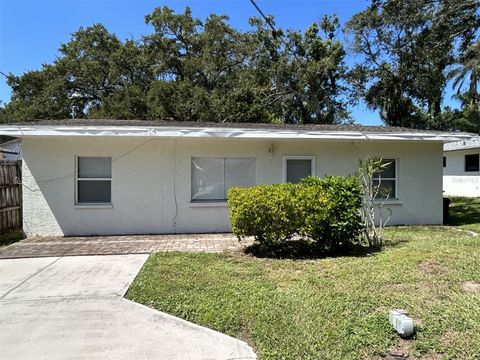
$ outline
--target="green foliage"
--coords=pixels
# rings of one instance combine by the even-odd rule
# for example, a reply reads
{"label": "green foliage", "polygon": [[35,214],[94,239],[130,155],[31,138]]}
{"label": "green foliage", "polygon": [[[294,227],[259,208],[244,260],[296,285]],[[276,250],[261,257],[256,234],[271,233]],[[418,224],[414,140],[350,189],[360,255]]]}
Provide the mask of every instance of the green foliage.
{"label": "green foliage", "polygon": [[298,231],[299,225],[298,221],[299,217],[295,194],[296,186],[292,184],[276,184],[274,185],[262,185],[249,188],[231,188],[228,192],[228,203],[230,211],[232,230],[238,237],[253,236],[258,242],[267,246],[279,243],[289,239]]}
{"label": "green foliage", "polygon": [[25,238],[25,237],[22,230],[11,230],[6,232],[0,233],[0,249],[4,246],[6,246],[21,240]]}
{"label": "green foliage", "polygon": [[364,236],[371,248],[378,248],[383,245],[384,237],[384,228],[390,219],[392,211],[387,208],[389,215],[385,220],[383,210],[385,202],[388,198],[388,194],[383,194],[381,190],[381,182],[374,184],[374,176],[384,171],[391,162],[387,162],[379,157],[368,157],[365,159],[360,159],[357,166],[356,175],[360,185],[362,196],[361,217],[364,224],[363,228]]}
{"label": "green foliage", "polygon": [[353,177],[327,177],[322,179],[310,177],[300,184],[287,184],[263,185],[250,188],[231,188],[228,193],[228,204],[230,208],[230,215],[233,232],[241,238],[247,236],[253,236],[260,245],[268,246],[281,244],[298,234],[314,241],[320,250],[335,251],[349,246],[356,242],[362,230],[362,223],[359,211],[361,204],[361,194],[358,180]]}
{"label": "green foliage", "polygon": [[357,242],[362,231],[363,225],[359,210],[362,205],[362,195],[358,178],[351,177],[328,176],[323,178],[313,177],[308,177],[302,181],[302,185],[297,192],[297,196],[303,216],[304,222],[299,231],[320,244],[321,244],[327,249],[338,249],[347,247]]}
{"label": "green foliage", "polygon": [[355,52],[362,55],[362,62],[357,64],[349,75],[358,97],[364,99],[371,109],[379,110],[385,124],[421,128],[440,128],[443,96],[449,77],[450,66],[460,61],[465,65],[454,74],[459,78],[464,78],[468,72],[473,75],[472,68],[478,65],[478,61],[466,61],[474,58],[475,51],[470,50],[470,55],[465,55],[478,32],[480,24],[479,2],[474,0],[414,0],[410,1],[396,0],[372,0],[367,9],[354,15],[347,24],[347,31],[352,37],[352,47]]}
{"label": "green foliage", "polygon": [[157,8],[144,19],[154,30],[139,40],[122,41],[100,24],[79,29],[66,44],[61,44],[59,57],[51,64],[46,64],[39,70],[7,78],[13,93],[10,103],[0,107],[0,122],[27,121],[37,119],[78,117],[76,118],[155,119],[185,121],[218,122],[341,123],[349,119],[346,105],[347,91],[345,83],[346,68],[344,62],[345,52],[343,46],[335,37],[339,19],[326,17],[322,21],[312,24],[304,33],[289,31],[284,35],[282,30],[273,36],[267,25],[258,18],[250,19],[251,30],[240,31],[230,27],[228,17],[212,14],[203,21],[193,16],[188,6],[182,14],[164,6]]}
{"label": "green foliage", "polygon": [[[58,58],[52,63],[43,65],[41,69],[6,77],[13,93],[10,102],[0,106],[0,122],[15,122],[39,119],[87,118],[187,120],[205,122],[240,122],[337,124],[351,122],[348,106],[360,101],[365,102],[370,109],[377,110],[387,125],[446,130],[478,131],[480,124],[479,66],[480,50],[478,35],[480,24],[479,2],[475,0],[372,0],[366,9],[354,15],[346,25],[346,35],[352,39],[350,48],[360,61],[350,70],[345,63],[346,47],[338,35],[340,24],[337,16],[325,16],[302,32],[278,28],[275,32],[260,18],[249,18],[250,29],[244,31],[233,29],[227,16],[211,14],[205,20],[194,17],[189,7],[178,13],[165,6],[156,8],[144,18],[153,31],[138,39],[120,40],[99,23],[76,31],[68,42],[60,46]],[[461,110],[443,109],[445,89],[451,79],[461,103]]]}
{"label": "green foliage", "polygon": [[475,198],[455,197],[449,197],[451,201],[450,208],[449,225],[459,226],[465,229],[480,233],[480,197]]}
{"label": "green foliage", "polygon": [[[387,229],[387,242],[382,251],[359,257],[347,256],[296,261],[289,259],[260,259],[235,253],[212,254],[196,253],[158,253],[150,256],[128,291],[126,298],[244,340],[254,348],[260,360],[297,359],[307,360],[320,359],[387,359],[400,352],[410,359],[476,359],[480,353],[480,295],[462,289],[464,282],[480,279],[480,237],[473,237],[464,232],[444,227],[401,227]],[[417,335],[407,343],[399,338],[388,321],[388,311],[395,308],[406,308],[414,319]]]}
{"label": "green foliage", "polygon": [[469,132],[474,133],[480,134],[480,109],[477,105],[471,104],[465,104],[461,110],[457,109],[452,109],[448,107],[443,111],[440,117],[436,118],[433,126],[438,129],[448,131],[460,130]]}

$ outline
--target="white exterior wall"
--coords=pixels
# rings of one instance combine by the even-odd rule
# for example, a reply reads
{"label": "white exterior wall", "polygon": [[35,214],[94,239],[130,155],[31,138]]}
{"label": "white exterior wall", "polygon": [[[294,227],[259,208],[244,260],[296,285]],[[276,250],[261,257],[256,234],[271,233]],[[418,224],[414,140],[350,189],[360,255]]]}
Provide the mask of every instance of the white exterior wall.
{"label": "white exterior wall", "polygon": [[474,172],[465,172],[465,155],[470,154],[476,154],[480,153],[480,148],[475,149],[461,150],[444,152],[444,156],[446,157],[446,166],[443,170],[443,186],[444,194],[448,196],[480,197],[480,171]]}
{"label": "white exterior wall", "polygon": [[[294,155],[315,155],[315,175],[347,175],[354,172],[358,159],[371,155],[398,159],[398,203],[389,205],[393,212],[391,224],[441,224],[442,217],[442,144],[438,142],[409,142],[405,141],[389,142],[372,141],[366,142],[329,142],[314,140],[285,140],[275,141],[261,140],[205,139],[115,138],[84,137],[40,138],[23,139],[24,231],[29,235],[150,234],[157,233],[226,232],[230,231],[228,208],[225,204],[191,204],[191,157],[256,157],[257,184],[282,183],[283,165],[283,156]],[[74,166],[76,156],[112,156],[112,208],[79,208],[74,205],[75,190]],[[273,144],[273,154],[268,153]]]}

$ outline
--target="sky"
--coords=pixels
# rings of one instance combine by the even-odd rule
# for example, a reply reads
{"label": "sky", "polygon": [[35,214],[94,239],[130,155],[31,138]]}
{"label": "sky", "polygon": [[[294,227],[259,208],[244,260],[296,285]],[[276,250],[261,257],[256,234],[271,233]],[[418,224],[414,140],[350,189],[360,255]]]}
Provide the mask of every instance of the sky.
{"label": "sky", "polygon": [[[51,63],[58,54],[59,44],[68,42],[72,33],[82,26],[86,27],[95,23],[102,23],[110,32],[114,33],[122,40],[132,38],[137,39],[152,32],[152,27],[145,24],[144,17],[157,7],[165,5],[181,13],[186,6],[190,6],[194,16],[203,19],[211,13],[223,14],[230,17],[230,23],[233,27],[244,30],[248,29],[248,17],[259,16],[249,0],[156,0],[48,0],[0,0],[0,71],[19,75],[27,71],[40,69],[43,63]],[[303,30],[326,14],[337,14],[343,25],[353,14],[365,9],[369,1],[362,0],[256,0],[265,13],[274,15],[277,26],[286,29]],[[353,119],[360,124],[369,125],[378,125],[382,123],[377,112],[368,111],[364,104],[351,108]],[[11,91],[2,75],[0,77],[0,99],[4,104],[10,100]],[[346,60],[349,65],[359,60],[355,56],[349,55]],[[451,92],[446,94],[446,104],[456,106],[450,103]]]}

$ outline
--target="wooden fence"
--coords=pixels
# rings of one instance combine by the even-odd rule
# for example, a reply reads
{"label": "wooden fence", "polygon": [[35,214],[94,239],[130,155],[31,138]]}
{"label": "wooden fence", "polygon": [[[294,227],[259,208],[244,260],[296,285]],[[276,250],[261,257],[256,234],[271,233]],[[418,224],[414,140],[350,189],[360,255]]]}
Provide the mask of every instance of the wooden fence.
{"label": "wooden fence", "polygon": [[20,183],[21,177],[21,162],[0,160],[0,233],[4,232],[11,229],[20,229],[22,226],[22,187]]}

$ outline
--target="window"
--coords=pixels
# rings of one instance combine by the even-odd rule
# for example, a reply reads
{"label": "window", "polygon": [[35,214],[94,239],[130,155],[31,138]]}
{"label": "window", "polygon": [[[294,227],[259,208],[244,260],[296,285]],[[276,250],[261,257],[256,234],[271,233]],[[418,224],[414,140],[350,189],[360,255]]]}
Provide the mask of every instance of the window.
{"label": "window", "polygon": [[446,158],[444,155],[443,160],[443,166],[445,169],[446,165]]}
{"label": "window", "polygon": [[303,178],[314,175],[314,156],[285,156],[284,159],[283,172],[284,170],[283,179],[284,182],[293,183],[299,183]]}
{"label": "window", "polygon": [[465,171],[468,172],[472,172],[479,171],[479,154],[468,154],[470,155],[465,155]]}
{"label": "window", "polygon": [[107,204],[111,203],[111,158],[107,157],[77,157],[76,186],[76,204]]}
{"label": "window", "polygon": [[196,157],[191,159],[191,202],[225,201],[227,197],[226,195],[229,188],[236,186],[245,187],[254,186],[256,183],[256,164],[255,159],[247,158],[214,158]]}
{"label": "window", "polygon": [[373,184],[375,188],[379,185],[379,191],[376,198],[379,199],[397,199],[397,163],[395,159],[385,159],[382,161],[385,167],[381,172],[374,173],[373,178]]}

